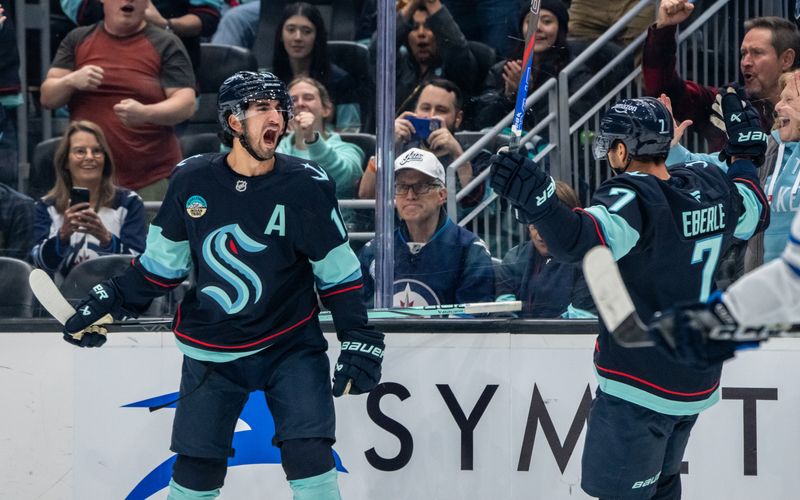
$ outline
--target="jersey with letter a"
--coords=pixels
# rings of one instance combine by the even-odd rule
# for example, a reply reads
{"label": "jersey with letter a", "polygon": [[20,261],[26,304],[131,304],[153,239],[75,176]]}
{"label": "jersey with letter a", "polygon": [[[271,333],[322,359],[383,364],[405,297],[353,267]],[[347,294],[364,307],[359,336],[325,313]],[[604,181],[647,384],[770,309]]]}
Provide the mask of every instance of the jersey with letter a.
{"label": "jersey with letter a", "polygon": [[146,250],[136,264],[151,283],[180,281],[191,272],[194,285],[183,300],[176,315],[173,330],[184,353],[199,358],[198,351],[245,354],[259,350],[287,336],[301,326],[316,319],[318,304],[315,285],[321,296],[357,291],[349,307],[365,313],[361,295],[361,274],[358,260],[350,248],[334,192],[334,184],[318,164],[277,153],[273,171],[256,177],[241,176],[229,168],[223,153],[190,157],[176,168],[164,201],[149,230]]}

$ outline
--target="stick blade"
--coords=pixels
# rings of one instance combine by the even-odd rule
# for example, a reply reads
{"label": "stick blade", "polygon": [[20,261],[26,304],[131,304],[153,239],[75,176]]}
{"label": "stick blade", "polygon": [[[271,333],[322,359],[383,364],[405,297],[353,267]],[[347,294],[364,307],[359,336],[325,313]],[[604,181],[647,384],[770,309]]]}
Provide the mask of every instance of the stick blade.
{"label": "stick blade", "polygon": [[75,314],[75,310],[64,297],[49,275],[44,271],[40,269],[34,269],[29,276],[29,286],[40,303],[48,312],[52,316],[63,325],[71,316]]}
{"label": "stick blade", "polygon": [[585,256],[583,260],[583,271],[589,289],[604,325],[618,343],[625,347],[649,347],[654,345],[646,329],[639,318],[634,305],[625,285],[611,251],[607,247],[598,246],[591,249]]}

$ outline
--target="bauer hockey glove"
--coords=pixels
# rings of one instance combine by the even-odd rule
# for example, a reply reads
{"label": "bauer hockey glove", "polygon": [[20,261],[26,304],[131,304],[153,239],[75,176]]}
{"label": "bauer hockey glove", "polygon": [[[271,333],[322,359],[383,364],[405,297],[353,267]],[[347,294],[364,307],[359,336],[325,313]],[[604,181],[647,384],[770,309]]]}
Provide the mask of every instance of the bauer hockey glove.
{"label": "bauer hockey glove", "polygon": [[546,216],[556,199],[555,194],[555,181],[548,175],[535,163],[523,155],[515,152],[502,151],[491,157],[491,187],[498,195],[507,200],[514,206],[517,219],[526,223],[533,223]]}
{"label": "bauer hockey glove", "polygon": [[338,397],[347,394],[356,395],[369,392],[379,383],[381,376],[381,367],[385,349],[382,333],[372,330],[361,329],[348,331],[341,335],[341,351],[334,370],[332,391],[334,396]]}
{"label": "bauer hockey glove", "polygon": [[738,323],[721,300],[721,294],[715,294],[709,303],[700,303],[678,306],[664,313],[656,313],[649,327],[650,335],[656,343],[670,358],[679,363],[701,369],[708,368],[733,357],[736,350],[757,346],[759,342],[731,340],[735,332],[740,330]]}
{"label": "bauer hockey glove", "polygon": [[[87,297],[77,306],[76,313],[65,322],[63,333],[63,339],[69,343],[81,347],[100,347],[105,343],[107,330],[101,325],[94,324],[113,311],[119,309],[119,300],[116,288],[111,280],[106,280],[94,286]],[[108,320],[103,322],[112,322]]]}
{"label": "bauer hockey glove", "polygon": [[719,159],[730,165],[732,156],[751,159],[757,168],[762,165],[767,147],[767,135],[762,128],[759,115],[753,106],[746,102],[741,100],[733,88],[729,86],[724,92],[721,102],[722,112],[726,127],[728,141],[719,154]]}

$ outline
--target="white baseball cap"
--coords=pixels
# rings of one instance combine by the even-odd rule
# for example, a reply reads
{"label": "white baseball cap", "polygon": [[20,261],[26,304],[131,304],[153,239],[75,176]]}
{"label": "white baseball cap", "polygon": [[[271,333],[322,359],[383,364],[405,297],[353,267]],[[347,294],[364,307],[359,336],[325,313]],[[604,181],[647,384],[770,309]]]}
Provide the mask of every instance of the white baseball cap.
{"label": "white baseball cap", "polygon": [[440,182],[445,185],[445,171],[443,166],[436,156],[432,153],[418,148],[411,148],[395,159],[394,166],[395,173],[404,169],[411,169],[416,170]]}

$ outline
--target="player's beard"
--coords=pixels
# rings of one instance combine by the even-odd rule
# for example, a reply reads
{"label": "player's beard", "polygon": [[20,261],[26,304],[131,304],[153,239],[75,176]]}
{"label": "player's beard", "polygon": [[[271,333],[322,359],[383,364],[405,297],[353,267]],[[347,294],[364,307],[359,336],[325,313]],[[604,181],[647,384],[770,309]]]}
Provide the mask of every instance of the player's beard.
{"label": "player's beard", "polygon": [[241,124],[243,125],[242,134],[240,141],[242,141],[242,146],[253,156],[260,161],[268,161],[273,158],[280,138],[280,132],[271,132],[275,134],[272,145],[266,145],[264,137],[268,132],[251,132],[246,120]]}

